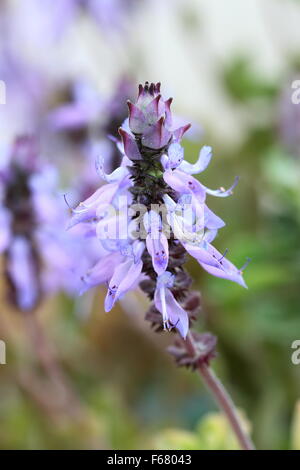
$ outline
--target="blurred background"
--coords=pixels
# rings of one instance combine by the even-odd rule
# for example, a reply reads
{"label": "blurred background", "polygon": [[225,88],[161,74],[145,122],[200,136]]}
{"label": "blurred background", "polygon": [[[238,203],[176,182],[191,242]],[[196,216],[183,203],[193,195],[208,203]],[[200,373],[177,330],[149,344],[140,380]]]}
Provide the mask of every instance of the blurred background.
{"label": "blurred background", "polygon": [[[94,145],[106,155],[114,168],[117,163],[108,135],[116,136],[118,127],[126,117],[126,99],[135,97],[138,82],[161,81],[164,97],[174,97],[174,112],[193,124],[193,130],[184,143],[187,160],[195,161],[200,147],[206,143],[214,148],[213,162],[200,180],[209,187],[230,186],[235,175],[240,175],[240,182],[232,198],[209,200],[210,207],[227,222],[215,243],[220,251],[228,247],[230,259],[240,267],[248,256],[252,260],[245,273],[248,290],[203,272],[196,262],[190,262],[189,269],[202,296],[202,310],[196,327],[198,331],[210,331],[218,337],[218,355],[213,365],[243,414],[258,448],[275,449],[300,448],[300,367],[291,363],[292,342],[300,338],[300,105],[292,102],[293,82],[300,79],[300,2],[296,0],[163,0],[26,0],[0,0],[0,78],[6,85],[6,104],[0,104],[0,157],[3,161],[15,138],[25,134],[35,134],[44,158],[58,170],[57,193],[61,199],[66,190],[72,203],[82,194],[90,195],[98,185],[93,162]],[[237,447],[223,419],[198,377],[187,370],[177,368],[164,349],[172,340],[168,334],[155,334],[144,320],[147,302],[141,293],[130,294],[109,314],[103,314],[104,287],[78,296],[76,290],[56,288],[40,302],[34,312],[20,312],[6,301],[5,257],[2,258],[0,337],[6,344],[6,365],[0,365],[0,449],[143,449],[220,449]]]}

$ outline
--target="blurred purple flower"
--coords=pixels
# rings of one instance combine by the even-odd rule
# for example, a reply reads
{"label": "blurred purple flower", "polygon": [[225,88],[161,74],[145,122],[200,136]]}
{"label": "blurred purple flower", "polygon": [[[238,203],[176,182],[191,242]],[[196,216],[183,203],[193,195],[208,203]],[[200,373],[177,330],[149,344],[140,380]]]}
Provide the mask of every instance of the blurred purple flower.
{"label": "blurred purple flower", "polygon": [[[93,243],[85,249],[81,235],[66,233],[64,229],[67,215],[62,196],[58,193],[56,172],[53,167],[43,162],[39,154],[35,138],[23,135],[16,140],[11,150],[7,152],[0,170],[0,252],[4,255],[8,297],[11,303],[22,312],[34,309],[43,297],[51,292],[63,289],[72,294],[80,288],[80,280],[82,273],[96,260],[93,256]],[[74,251],[81,259],[80,265],[74,262]]]}
{"label": "blurred purple flower", "polygon": [[42,40],[48,42],[59,40],[79,15],[84,14],[89,16],[100,28],[106,32],[111,30],[121,32],[124,28],[124,24],[131,8],[138,2],[135,0],[61,0],[57,1],[49,0],[28,0],[21,11],[23,20],[21,27],[25,28],[29,35],[33,38]]}
{"label": "blurred purple flower", "polygon": [[120,165],[121,155],[115,144],[118,136],[118,129],[124,120],[127,114],[126,99],[132,95],[132,83],[128,78],[122,77],[118,82],[111,96],[107,97],[102,96],[99,92],[88,83],[83,81],[68,84],[62,96],[65,96],[65,100],[48,112],[43,124],[44,147],[47,148],[55,146],[57,158],[63,156],[64,163],[61,170],[68,182],[72,181],[72,185],[78,194],[72,199],[82,200],[99,186],[99,179],[94,168],[95,159],[99,154],[105,157],[105,166],[107,170],[112,171]]}

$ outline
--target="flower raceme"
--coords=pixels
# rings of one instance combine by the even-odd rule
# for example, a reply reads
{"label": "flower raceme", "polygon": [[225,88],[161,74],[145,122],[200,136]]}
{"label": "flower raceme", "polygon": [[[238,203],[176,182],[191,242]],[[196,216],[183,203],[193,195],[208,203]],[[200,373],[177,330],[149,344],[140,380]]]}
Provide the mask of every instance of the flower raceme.
{"label": "flower raceme", "polygon": [[[11,304],[20,311],[33,311],[45,296],[62,289],[73,295],[78,289],[78,284],[75,273],[80,277],[82,264],[85,270],[96,260],[91,254],[87,254],[83,244],[81,235],[73,233],[67,233],[60,228],[64,226],[67,214],[63,200],[58,191],[57,171],[42,159],[38,149],[35,137],[23,135],[17,138],[12,146],[0,154],[0,252],[4,258],[4,267],[8,299]],[[80,252],[81,266],[77,266],[74,261],[73,251]]]}
{"label": "flower raceme", "polygon": [[103,160],[98,158],[96,166],[99,175],[106,183],[73,211],[69,227],[79,224],[84,226],[86,231],[99,239],[105,253],[93,268],[83,277],[84,289],[105,283],[108,287],[104,310],[109,311],[124,294],[139,285],[154,302],[151,308],[152,313],[159,312],[161,316],[161,327],[169,330],[175,327],[184,339],[187,334],[192,314],[198,301],[191,302],[189,288],[191,281],[183,266],[187,253],[195,258],[206,271],[215,276],[233,281],[245,287],[242,270],[237,268],[211,244],[224,222],[206,206],[206,196],[226,197],[232,194],[238,180],[227,190],[223,189],[211,190],[192,176],[205,170],[211,161],[212,151],[207,145],[201,148],[197,162],[192,164],[184,160],[184,150],[180,142],[190,124],[177,128],[173,124],[171,109],[172,99],[164,100],[160,92],[160,85],[146,82],[144,86],[140,85],[136,103],[128,102],[129,116],[119,130],[121,141],[117,145],[122,157],[121,166],[110,174],[105,173]]}

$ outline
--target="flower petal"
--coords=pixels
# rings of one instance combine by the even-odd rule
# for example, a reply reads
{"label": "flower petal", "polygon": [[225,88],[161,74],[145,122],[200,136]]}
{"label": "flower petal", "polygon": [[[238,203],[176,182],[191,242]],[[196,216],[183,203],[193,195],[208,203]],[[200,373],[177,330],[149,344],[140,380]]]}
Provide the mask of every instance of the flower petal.
{"label": "flower petal", "polygon": [[136,134],[140,134],[144,131],[147,124],[146,122],[146,118],[143,112],[140,108],[129,101],[127,101],[128,106],[129,110],[129,126],[131,131]]}
{"label": "flower petal", "polygon": [[184,150],[182,146],[177,142],[173,142],[169,147],[168,149],[169,165],[170,168],[174,169],[176,168],[183,163],[184,154]]}
{"label": "flower petal", "polygon": [[148,124],[155,124],[158,120],[165,112],[165,107],[164,103],[161,99],[161,95],[159,94],[146,106],[145,110],[145,114],[146,118]]}
{"label": "flower petal", "polygon": [[151,255],[153,267],[156,273],[160,275],[167,269],[168,263],[169,252],[168,247],[168,241],[166,237],[163,233],[160,233],[158,239],[152,238],[149,234],[146,239],[146,243],[147,249],[150,255]]}
{"label": "flower petal", "polygon": [[132,136],[123,129],[119,127],[119,133],[121,136],[123,143],[124,147],[124,151],[127,156],[130,160],[139,160],[141,159],[141,155],[136,142],[135,141],[134,137]]}
{"label": "flower petal", "polygon": [[171,137],[171,133],[167,129],[164,124],[164,117],[161,117],[157,123],[149,127],[149,129],[143,134],[142,141],[143,145],[154,150],[162,148],[167,145]]}
{"label": "flower petal", "polygon": [[83,278],[83,280],[87,287],[88,288],[105,283],[112,278],[115,268],[119,265],[122,259],[122,255],[118,253],[110,253],[99,260],[94,267],[87,272]]}
{"label": "flower petal", "polygon": [[205,270],[214,276],[230,280],[239,284],[244,287],[247,287],[243,278],[241,270],[240,270],[215,248],[209,243],[204,240],[200,246],[189,244],[191,243],[182,243],[190,255],[194,257]]}
{"label": "flower petal", "polygon": [[225,188],[220,188],[216,190],[212,190],[206,187],[204,187],[206,191],[207,194],[212,195],[216,197],[227,197],[233,194],[233,189],[237,186],[239,179],[239,177],[235,177],[234,183],[232,185],[228,190],[223,189]]}
{"label": "flower petal", "polygon": [[172,125],[172,119],[171,106],[173,99],[174,98],[169,98],[169,99],[165,101],[165,122],[166,126],[170,129]]}
{"label": "flower petal", "polygon": [[187,124],[173,131],[174,140],[176,141],[180,141],[185,133],[188,131],[191,126],[191,124]]}
{"label": "flower petal", "polygon": [[191,176],[177,169],[173,170],[166,170],[163,175],[165,182],[173,189],[181,194],[185,194],[190,193],[194,195],[199,202],[204,202],[206,195],[205,189],[201,183]]}
{"label": "flower petal", "polygon": [[209,273],[217,277],[230,280],[237,283],[243,287],[247,288],[247,286],[244,280],[241,272],[236,269],[236,270],[225,271],[216,267],[202,263],[200,263],[203,268],[204,269]]}
{"label": "flower petal", "polygon": [[192,164],[186,161],[182,161],[181,165],[180,166],[180,170],[181,170],[188,174],[197,174],[202,172],[206,169],[210,162],[212,155],[212,148],[209,146],[203,146],[199,153],[199,157],[196,163]]}
{"label": "flower petal", "polygon": [[185,339],[188,332],[189,325],[189,321],[187,312],[181,307],[174,297],[173,293],[167,288],[163,286],[156,289],[154,297],[155,307],[159,310],[162,315],[165,328],[176,327],[180,334]]}
{"label": "flower petal", "polygon": [[134,285],[138,279],[140,275],[142,270],[143,264],[141,260],[135,263],[131,258],[118,266],[115,270],[113,275],[110,281],[108,290],[107,295],[105,301],[105,310],[106,312],[110,311],[113,307],[116,301]]}
{"label": "flower petal", "polygon": [[121,166],[115,169],[112,173],[108,174],[105,173],[104,168],[104,157],[102,156],[97,156],[95,162],[96,170],[99,176],[105,181],[109,183],[113,183],[122,180],[125,176],[129,174],[128,170],[125,166]]}
{"label": "flower petal", "polygon": [[225,222],[219,217],[215,214],[205,205],[204,208],[204,226],[209,229],[213,230],[221,228],[225,226]]}
{"label": "flower petal", "polygon": [[73,215],[72,215],[67,226],[67,230],[71,228],[79,223],[86,221],[95,217],[98,206],[101,206],[106,204],[110,204],[120,187],[118,183],[111,183],[105,185],[101,187],[91,196],[83,202],[80,203],[76,208],[72,210]]}

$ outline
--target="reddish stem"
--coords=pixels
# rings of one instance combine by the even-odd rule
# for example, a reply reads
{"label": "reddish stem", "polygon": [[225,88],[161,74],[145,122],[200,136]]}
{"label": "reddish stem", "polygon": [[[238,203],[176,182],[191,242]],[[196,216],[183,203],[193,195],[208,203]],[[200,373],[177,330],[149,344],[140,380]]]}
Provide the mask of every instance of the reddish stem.
{"label": "reddish stem", "polygon": [[[204,363],[199,362],[197,369],[204,382],[214,397],[219,406],[222,410],[227,418],[230,425],[240,445],[243,450],[255,450],[255,447],[251,439],[245,431],[242,424],[233,401],[221,382],[210,367]],[[192,357],[198,357],[197,348],[190,332],[183,343],[188,353]]]}

